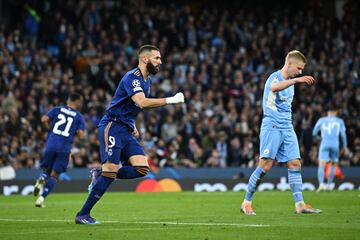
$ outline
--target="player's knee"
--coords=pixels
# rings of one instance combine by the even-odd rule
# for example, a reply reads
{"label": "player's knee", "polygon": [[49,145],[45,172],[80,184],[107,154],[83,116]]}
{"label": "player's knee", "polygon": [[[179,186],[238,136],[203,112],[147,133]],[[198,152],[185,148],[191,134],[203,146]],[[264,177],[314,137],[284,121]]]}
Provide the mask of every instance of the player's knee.
{"label": "player's knee", "polygon": [[267,173],[268,172],[269,172],[272,166],[270,165],[263,165],[262,169]]}
{"label": "player's knee", "polygon": [[273,160],[268,158],[261,158],[259,162],[259,167],[261,167],[266,173],[269,172],[270,168],[271,169],[273,162]]}
{"label": "player's knee", "polygon": [[325,166],[326,164],[326,162],[325,161],[321,161],[320,159],[319,164],[319,166]]}
{"label": "player's knee", "polygon": [[139,174],[143,176],[146,176],[150,170],[149,166],[134,166],[134,167]]}
{"label": "player's knee", "polygon": [[102,171],[101,175],[108,178],[115,179],[117,175],[117,172],[106,171]]}
{"label": "player's knee", "polygon": [[50,177],[54,178],[57,182],[58,179],[60,174],[54,171],[52,171],[50,175]]}
{"label": "player's knee", "polygon": [[107,162],[103,164],[102,167],[102,171],[105,172],[117,172],[119,168],[119,165],[118,164],[114,164],[109,162]]}
{"label": "player's knee", "polygon": [[300,160],[292,160],[287,163],[287,167],[290,169],[296,169],[301,170],[301,164]]}

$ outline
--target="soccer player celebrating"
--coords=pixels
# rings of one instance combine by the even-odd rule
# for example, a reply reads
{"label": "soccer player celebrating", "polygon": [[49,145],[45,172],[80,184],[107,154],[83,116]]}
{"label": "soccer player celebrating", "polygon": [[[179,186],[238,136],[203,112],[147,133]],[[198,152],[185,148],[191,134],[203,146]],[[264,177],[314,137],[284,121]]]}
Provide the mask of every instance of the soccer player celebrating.
{"label": "soccer player celebrating", "polygon": [[[327,117],[323,117],[318,120],[314,128],[312,133],[313,137],[317,137],[320,130],[321,130],[321,141],[319,151],[319,158],[318,175],[319,187],[316,192],[329,189],[330,186],[333,181],[335,173],[335,170],[338,165],[339,149],[339,134],[341,137],[342,146],[344,149],[346,154],[348,154],[346,131],[345,125],[343,120],[337,116],[337,111],[335,107],[329,107]],[[328,178],[327,184],[324,184],[325,166],[327,162],[331,162],[331,166]]]}
{"label": "soccer player celebrating", "polygon": [[84,133],[85,123],[84,118],[79,111],[81,109],[83,100],[82,96],[76,93],[72,93],[67,100],[67,106],[60,106],[52,108],[48,113],[41,118],[42,123],[49,131],[47,138],[45,151],[40,166],[43,170],[43,174],[38,178],[34,187],[34,195],[38,196],[42,189],[42,195],[38,197],[35,204],[36,207],[44,207],[44,201],[53,189],[57,182],[57,180],[60,174],[66,171],[68,163],[73,140],[76,134],[82,139],[86,133]]}
{"label": "soccer player celebrating", "polygon": [[246,215],[256,215],[252,207],[252,198],[258,186],[266,174],[271,169],[274,159],[281,163],[286,163],[288,170],[288,179],[295,203],[295,213],[320,213],[322,210],[315,209],[304,202],[302,191],[302,184],[301,167],[299,146],[296,134],[292,125],[292,113],[291,106],[294,95],[294,85],[298,83],[305,83],[309,85],[314,84],[314,78],[311,76],[296,77],[302,73],[306,63],[306,58],[300,51],[294,50],[287,54],[284,65],[282,69],[271,74],[267,80],[264,88],[263,101],[263,117],[260,134],[260,159],[257,167],[249,178],[248,185],[244,201],[241,206],[241,211]]}
{"label": "soccer player celebrating", "polygon": [[136,117],[141,110],[145,108],[155,108],[169,104],[184,103],[184,93],[178,93],[174,96],[166,98],[149,98],[151,81],[150,76],[158,72],[162,62],[160,52],[157,47],[150,45],[143,45],[138,52],[138,67],[127,72],[121,80],[110,105],[107,109],[105,114],[100,122],[98,127],[100,144],[100,150],[102,166],[102,171],[93,173],[95,176],[92,182],[91,190],[85,203],[74,219],[76,224],[95,224],[100,223],[90,216],[90,212],[93,207],[103,195],[115,178],[122,179],[129,179],[142,177],[146,176],[149,170],[149,166],[143,149],[136,138],[140,136],[135,124]]}

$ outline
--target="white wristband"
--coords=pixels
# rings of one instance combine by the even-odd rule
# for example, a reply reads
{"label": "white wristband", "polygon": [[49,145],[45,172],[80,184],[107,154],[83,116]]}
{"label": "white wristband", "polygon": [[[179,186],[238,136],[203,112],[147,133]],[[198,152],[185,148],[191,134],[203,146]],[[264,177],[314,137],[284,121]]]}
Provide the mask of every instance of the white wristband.
{"label": "white wristband", "polygon": [[183,103],[184,101],[184,97],[183,93],[179,92],[181,93],[178,93],[175,95],[171,97],[166,98],[166,103],[169,104]]}

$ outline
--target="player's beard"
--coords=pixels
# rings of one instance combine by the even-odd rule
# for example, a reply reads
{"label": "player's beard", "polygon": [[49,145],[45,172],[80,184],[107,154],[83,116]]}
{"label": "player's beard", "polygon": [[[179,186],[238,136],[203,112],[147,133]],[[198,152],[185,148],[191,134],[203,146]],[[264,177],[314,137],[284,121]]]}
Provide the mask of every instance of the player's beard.
{"label": "player's beard", "polygon": [[146,64],[146,68],[149,73],[153,75],[157,73],[158,73],[159,69],[159,67],[155,67],[150,61]]}

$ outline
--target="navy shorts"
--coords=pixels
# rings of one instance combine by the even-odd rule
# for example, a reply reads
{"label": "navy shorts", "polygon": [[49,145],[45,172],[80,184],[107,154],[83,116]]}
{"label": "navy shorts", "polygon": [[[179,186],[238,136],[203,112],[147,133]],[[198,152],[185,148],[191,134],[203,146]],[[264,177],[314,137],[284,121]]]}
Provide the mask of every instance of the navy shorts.
{"label": "navy shorts", "polygon": [[100,144],[100,151],[101,163],[103,164],[107,161],[114,164],[126,164],[131,156],[138,155],[146,155],[142,147],[136,138],[132,134],[132,130],[126,126],[122,124],[112,121],[98,127],[98,132]]}
{"label": "navy shorts", "polygon": [[49,151],[45,151],[44,155],[41,161],[40,166],[42,169],[46,169],[49,173],[53,170],[58,173],[61,173],[66,172],[69,161],[69,158],[70,152],[63,152]]}

